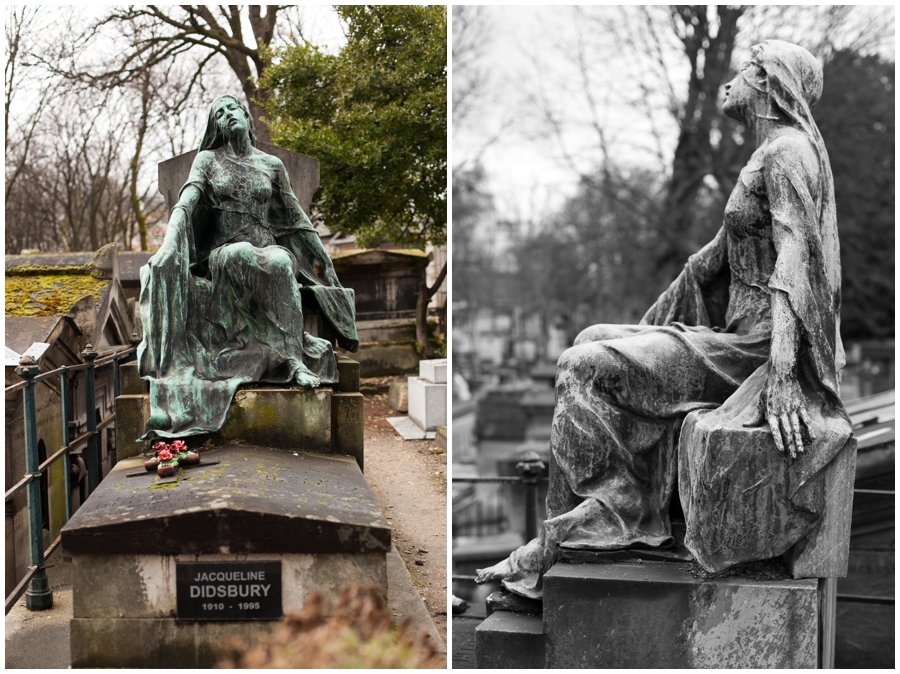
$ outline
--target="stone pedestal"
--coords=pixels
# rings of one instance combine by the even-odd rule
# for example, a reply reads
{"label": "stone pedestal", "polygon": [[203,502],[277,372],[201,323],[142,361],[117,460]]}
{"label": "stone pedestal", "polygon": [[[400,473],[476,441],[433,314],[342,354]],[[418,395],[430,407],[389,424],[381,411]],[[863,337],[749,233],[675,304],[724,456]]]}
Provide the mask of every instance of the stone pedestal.
{"label": "stone pedestal", "polygon": [[526,615],[503,611],[496,611],[489,616],[475,630],[475,656],[477,668],[520,669],[541,669],[545,667],[545,644],[541,616]]}
{"label": "stone pedestal", "polygon": [[[223,426],[212,438],[219,443],[237,443],[316,453],[344,455],[354,457],[362,470],[364,463],[364,420],[363,397],[359,390],[359,363],[347,358],[339,358],[337,363],[340,381],[332,387],[322,387],[310,390],[297,387],[262,384],[240,388],[236,393]],[[150,449],[148,442],[139,443],[135,440],[142,435],[150,413],[147,383],[138,376],[136,362],[121,366],[121,394],[116,400],[116,440],[120,458],[135,456]]]}
{"label": "stone pedestal", "polygon": [[434,360],[424,360],[419,363],[419,377],[408,377],[408,416],[421,428],[426,431],[434,431],[440,426],[447,426],[447,362],[445,358]]}
{"label": "stone pedestal", "polygon": [[531,667],[570,668],[816,668],[818,656],[818,615],[819,595],[818,580],[759,580],[741,577],[701,580],[690,576],[688,564],[620,562],[607,564],[556,564],[544,577],[543,612],[540,625],[523,615],[511,620],[509,611],[495,611],[476,631],[477,667],[529,666],[521,663],[527,645],[542,641],[546,661]]}
{"label": "stone pedestal", "polygon": [[62,549],[73,558],[72,664],[76,667],[210,667],[215,663],[215,648],[231,635],[247,639],[272,627],[272,620],[256,620],[250,612],[241,620],[199,620],[179,615],[176,567],[187,562],[276,562],[280,569],[282,612],[299,611],[313,589],[335,597],[343,585],[374,585],[387,594],[386,554],[390,549],[390,529],[356,462],[349,457],[326,456],[236,444],[200,453],[203,461],[219,463],[183,469],[177,481],[163,485],[154,473],[143,472],[143,459],[122,460],[62,530]]}

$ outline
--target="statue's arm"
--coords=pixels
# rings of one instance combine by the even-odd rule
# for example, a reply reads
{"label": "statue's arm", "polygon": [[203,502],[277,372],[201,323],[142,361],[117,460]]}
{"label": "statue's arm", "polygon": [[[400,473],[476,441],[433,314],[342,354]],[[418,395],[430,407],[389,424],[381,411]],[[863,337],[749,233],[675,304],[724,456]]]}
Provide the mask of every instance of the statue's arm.
{"label": "statue's arm", "polygon": [[170,216],[165,236],[156,257],[161,261],[179,253],[185,255],[189,257],[192,238],[190,230],[191,220],[200,201],[201,195],[200,189],[195,184],[188,184],[182,189],[179,199]]}
{"label": "statue's arm", "polygon": [[715,237],[699,251],[689,257],[688,264],[691,268],[698,283],[701,287],[705,287],[712,283],[727,265],[727,237],[724,224]]}
{"label": "statue's arm", "polygon": [[276,241],[290,250],[298,259],[317,260],[322,264],[326,283],[331,286],[341,287],[336,275],[332,261],[324,247],[320,237],[313,227],[308,217],[300,205],[291,188],[289,177],[282,162],[273,156],[271,160],[278,176],[278,196],[284,203],[285,211],[290,221],[286,223],[288,232],[280,235],[276,234]]}
{"label": "statue's arm", "polygon": [[342,287],[338,279],[331,259],[324,247],[318,233],[314,230],[302,230],[294,234],[295,240],[299,238],[304,247],[309,251],[313,258],[320,261],[324,269],[325,280],[328,285],[338,287]]}
{"label": "statue's arm", "polygon": [[[773,236],[776,252],[776,271],[770,281],[772,320],[772,332],[768,379],[766,389],[765,415],[779,451],[787,450],[793,458],[806,449],[803,426],[809,431],[811,427],[798,377],[798,364],[803,337],[803,329],[793,303],[814,301],[810,292],[810,265],[817,262],[809,259],[809,237],[815,236],[817,212],[812,198],[818,183],[816,160],[805,147],[788,142],[775,143],[765,162],[764,173],[772,218]],[[785,280],[786,273],[795,277]]]}

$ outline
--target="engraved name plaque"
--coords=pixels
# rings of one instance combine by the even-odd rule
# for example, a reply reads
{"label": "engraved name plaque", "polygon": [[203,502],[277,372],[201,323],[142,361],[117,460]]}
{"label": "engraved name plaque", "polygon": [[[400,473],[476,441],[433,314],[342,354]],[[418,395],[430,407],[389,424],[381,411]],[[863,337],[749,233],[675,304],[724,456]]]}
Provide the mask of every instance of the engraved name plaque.
{"label": "engraved name plaque", "polygon": [[276,620],[282,618],[282,580],[281,561],[249,561],[245,562],[194,562],[176,563],[176,619],[194,621]]}

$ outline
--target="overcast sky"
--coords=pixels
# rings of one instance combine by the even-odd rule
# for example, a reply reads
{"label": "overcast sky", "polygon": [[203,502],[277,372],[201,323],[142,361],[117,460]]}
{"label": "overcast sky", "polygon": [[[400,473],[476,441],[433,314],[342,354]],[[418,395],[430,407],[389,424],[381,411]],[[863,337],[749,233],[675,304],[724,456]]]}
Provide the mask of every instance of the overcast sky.
{"label": "overcast sky", "polygon": [[[469,164],[478,157],[487,174],[489,188],[501,217],[538,221],[561,206],[577,187],[578,173],[591,173],[601,161],[596,132],[587,123],[590,116],[579,72],[571,59],[580,44],[587,59],[597,115],[609,135],[610,149],[616,160],[643,166],[664,176],[677,140],[677,128],[663,101],[653,120],[624,104],[639,84],[659,83],[646,73],[647,64],[619,58],[611,50],[612,40],[571,6],[492,6],[484,8],[491,29],[483,45],[479,64],[488,81],[479,110],[462,124],[453,123],[453,165]],[[540,91],[564,120],[559,137],[538,121],[540,107],[534,99]],[[686,65],[677,53],[664,67],[679,96],[686,90],[688,74]],[[859,21],[883,11],[883,7],[858,7]],[[592,13],[619,11],[614,7],[593,8]],[[772,37],[782,37],[783,28],[774,27]],[[654,85],[660,97],[664,87]],[[893,59],[893,42],[887,55]]]}

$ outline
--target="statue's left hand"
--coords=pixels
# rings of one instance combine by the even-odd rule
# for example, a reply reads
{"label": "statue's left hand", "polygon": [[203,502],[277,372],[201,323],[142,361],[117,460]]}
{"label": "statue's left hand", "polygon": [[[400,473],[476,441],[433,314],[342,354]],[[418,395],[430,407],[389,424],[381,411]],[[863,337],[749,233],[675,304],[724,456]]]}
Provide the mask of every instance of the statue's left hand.
{"label": "statue's left hand", "polygon": [[790,375],[781,377],[772,372],[767,385],[765,406],[766,410],[766,419],[771,430],[776,447],[783,453],[787,449],[791,457],[795,458],[806,449],[802,427],[805,426],[807,439],[811,436],[811,423],[804,405],[804,400],[800,386],[795,377]]}

